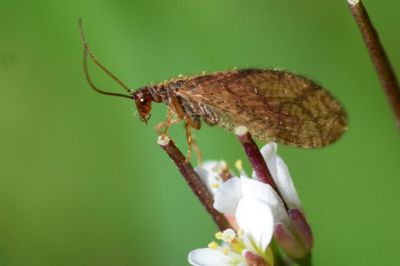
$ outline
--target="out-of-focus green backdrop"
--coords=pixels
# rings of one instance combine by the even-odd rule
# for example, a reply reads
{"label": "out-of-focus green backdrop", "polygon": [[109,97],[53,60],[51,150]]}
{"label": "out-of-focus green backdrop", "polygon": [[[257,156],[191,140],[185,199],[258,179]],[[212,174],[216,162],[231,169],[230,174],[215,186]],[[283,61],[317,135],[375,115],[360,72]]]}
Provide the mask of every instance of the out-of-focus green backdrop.
{"label": "out-of-focus green backdrop", "polygon": [[[82,48],[78,31],[78,18],[83,17],[88,39],[96,56],[126,83],[135,88],[178,75],[229,69],[235,67],[278,67],[306,75],[330,89],[345,106],[350,118],[349,130],[337,144],[320,150],[304,150],[280,146],[280,153],[290,167],[315,235],[314,265],[393,265],[397,263],[400,215],[399,171],[400,135],[365,48],[345,1],[202,0],[94,1],[17,1],[1,0],[0,8],[0,266],[31,266],[186,265],[186,255],[192,249],[205,246],[212,240],[216,228],[187,186],[172,163],[156,144],[156,134],[152,126],[165,118],[166,107],[160,104],[155,107],[150,125],[142,124],[134,113],[134,104],[125,99],[101,96],[90,90],[82,72]],[[369,10],[396,70],[400,73],[399,1],[369,1],[365,3]],[[218,128],[203,127],[196,135],[205,157],[209,159],[226,159],[229,163],[245,158],[240,146],[233,135]],[[93,76],[100,87],[118,91],[122,90],[100,71],[91,66]],[[171,133],[182,149],[186,150],[182,126],[175,126]]]}

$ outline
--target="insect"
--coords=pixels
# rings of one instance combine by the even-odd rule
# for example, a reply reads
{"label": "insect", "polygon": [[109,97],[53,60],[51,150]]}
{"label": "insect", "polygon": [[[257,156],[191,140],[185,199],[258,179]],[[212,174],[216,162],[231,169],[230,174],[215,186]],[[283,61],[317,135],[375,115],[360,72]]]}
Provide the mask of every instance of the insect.
{"label": "insect", "polygon": [[[210,126],[219,126],[231,131],[238,125],[243,125],[247,127],[254,138],[266,142],[274,141],[279,143],[306,148],[312,148],[323,147],[336,141],[347,130],[347,115],[338,101],[326,90],[316,83],[304,77],[284,71],[260,69],[248,69],[225,71],[201,75],[175,78],[158,84],[146,86],[135,90],[130,89],[118,79],[99,62],[92,53],[85,39],[81,26],[81,30],[84,47],[84,66],[87,79],[92,88],[100,93],[128,98],[134,100],[142,121],[146,122],[150,119],[152,103],[165,103],[168,107],[168,120],[162,124],[166,132],[172,121],[172,114],[184,121],[188,144],[192,144],[190,128],[200,129],[201,121]],[[89,77],[87,67],[87,58],[88,54],[94,62],[123,87],[128,93],[128,95],[103,91],[95,87]]]}

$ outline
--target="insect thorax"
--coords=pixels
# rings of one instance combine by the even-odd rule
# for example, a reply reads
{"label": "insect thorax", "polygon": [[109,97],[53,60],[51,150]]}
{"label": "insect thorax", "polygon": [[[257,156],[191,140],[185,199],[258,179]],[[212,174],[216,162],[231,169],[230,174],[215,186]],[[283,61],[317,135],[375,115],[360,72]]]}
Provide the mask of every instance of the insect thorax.
{"label": "insect thorax", "polygon": [[170,98],[176,96],[175,92],[181,88],[182,88],[183,84],[184,84],[184,80],[180,79],[179,80],[175,79],[158,84],[147,86],[143,88],[139,89],[139,91],[146,91],[150,94],[153,99],[154,102],[162,102],[166,104],[168,104],[170,100]]}

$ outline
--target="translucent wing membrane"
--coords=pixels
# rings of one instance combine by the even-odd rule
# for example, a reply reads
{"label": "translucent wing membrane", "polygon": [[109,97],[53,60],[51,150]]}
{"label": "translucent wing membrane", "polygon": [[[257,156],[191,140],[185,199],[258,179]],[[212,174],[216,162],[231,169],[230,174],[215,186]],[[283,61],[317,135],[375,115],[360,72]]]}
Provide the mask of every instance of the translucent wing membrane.
{"label": "translucent wing membrane", "polygon": [[347,117],[344,110],[336,99],[326,90],[312,81],[297,75],[282,71],[250,69],[214,73],[209,75],[191,77],[187,79],[177,94],[191,102],[205,122],[221,126],[231,131],[237,125],[245,125],[256,139],[267,141],[274,141],[286,144],[308,148],[325,146],[335,141],[343,134],[347,127]]}

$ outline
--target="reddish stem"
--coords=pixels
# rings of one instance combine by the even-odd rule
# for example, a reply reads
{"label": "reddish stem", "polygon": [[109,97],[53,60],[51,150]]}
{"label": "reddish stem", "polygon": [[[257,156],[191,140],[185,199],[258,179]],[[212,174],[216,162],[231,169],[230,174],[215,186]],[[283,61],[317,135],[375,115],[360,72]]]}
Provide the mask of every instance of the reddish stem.
{"label": "reddish stem", "polygon": [[386,94],[392,109],[395,115],[397,128],[400,128],[400,88],[395,74],[383,47],[379,39],[378,33],[375,29],[361,0],[348,0],[350,9],[353,16],[356,21],[361,32],[378,76]]}
{"label": "reddish stem", "polygon": [[257,145],[253,139],[247,128],[243,126],[239,126],[235,129],[235,133],[242,145],[254,170],[259,181],[268,184],[273,187],[275,191],[279,192],[265,161],[260,152]]}
{"label": "reddish stem", "polygon": [[210,214],[221,231],[226,229],[230,227],[230,226],[224,215],[219,212],[213,208],[214,199],[206,187],[201,181],[199,176],[194,170],[190,162],[187,162],[185,156],[181,152],[176,146],[174,142],[167,137],[159,137],[158,143],[160,146],[168,155],[174,162],[180,172],[189,186],[200,201]]}

